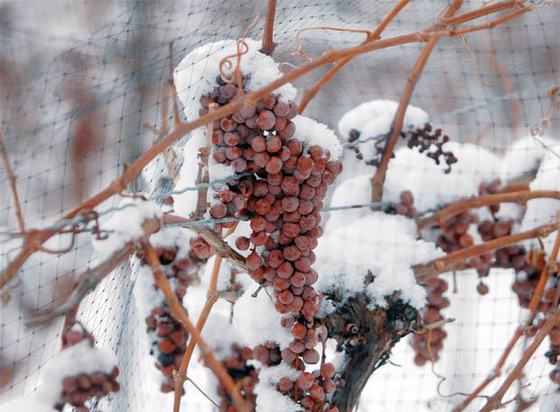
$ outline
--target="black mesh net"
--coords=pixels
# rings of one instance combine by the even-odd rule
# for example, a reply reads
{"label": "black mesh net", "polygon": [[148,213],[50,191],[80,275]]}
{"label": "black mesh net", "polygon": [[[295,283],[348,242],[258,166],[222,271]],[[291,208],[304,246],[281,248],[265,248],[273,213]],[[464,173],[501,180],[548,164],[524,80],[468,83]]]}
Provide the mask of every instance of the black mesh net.
{"label": "black mesh net", "polygon": [[[265,3],[256,1],[172,0],[67,1],[66,0],[0,2],[0,70],[1,128],[13,165],[27,227],[45,227],[116,178],[130,162],[151,146],[157,137],[145,124],[162,127],[162,105],[170,103],[163,96],[170,71],[188,52],[206,43],[241,36],[249,28],[247,37],[262,38]],[[412,103],[428,111],[433,123],[445,129],[454,141],[475,143],[498,153],[528,133],[528,127],[543,116],[549,106],[548,90],[560,82],[560,8],[542,1],[535,10],[511,22],[459,38],[443,39],[436,47],[413,94]],[[433,367],[417,368],[413,363],[409,345],[403,342],[394,350],[393,362],[376,373],[363,394],[358,410],[448,410],[461,398],[452,393],[471,391],[490,371],[519,322],[520,311],[511,288],[511,274],[505,272],[489,278],[490,294],[481,301],[475,290],[476,275],[457,275],[458,294],[450,294],[451,305],[446,314],[457,320],[450,325],[442,359]],[[68,254],[38,253],[22,267],[9,299],[21,302],[21,311],[1,314],[0,358],[7,367],[0,393],[1,404],[37,391],[41,369],[59,349],[60,328],[51,325],[28,329],[24,323],[28,311],[52,308],[63,300],[61,293],[75,274],[82,272],[94,261],[88,235],[78,235]],[[97,344],[116,352],[121,370],[122,391],[98,403],[94,410],[145,411],[150,394],[158,390],[144,374],[148,343],[143,341],[143,320],[138,317],[133,288],[137,271],[128,263],[108,277],[82,304],[78,317],[97,338]],[[423,44],[413,43],[359,56],[322,89],[307,109],[307,115],[334,128],[343,112],[365,101],[379,98],[398,100]],[[392,0],[316,1],[279,0],[275,25],[275,59],[289,72],[290,64],[301,65],[303,60],[293,54],[298,47],[296,36],[299,29],[320,26],[373,28],[396,2]],[[383,34],[387,37],[429,27],[446,4],[444,0],[426,0],[409,4]],[[552,410],[559,407],[554,398],[555,386],[549,382],[544,346],[524,370],[528,390],[540,397],[533,410]],[[364,40],[361,34],[319,31],[302,35],[307,55],[314,57],[328,49],[350,47]],[[18,230],[7,175],[1,172],[0,223],[4,232]],[[322,68],[294,82],[300,91],[313,84],[326,69]],[[18,248],[7,236],[0,247],[4,258],[11,258]],[[185,402],[196,410],[213,410],[210,403],[198,398]],[[549,137],[560,138],[557,112],[548,129]],[[465,10],[493,2],[465,1]],[[149,183],[140,178],[133,183],[139,191]],[[60,239],[59,248],[68,247],[68,237]],[[345,177],[359,173],[349,165]],[[196,89],[199,79],[193,78],[188,87]],[[151,175],[165,177],[165,169]]]}

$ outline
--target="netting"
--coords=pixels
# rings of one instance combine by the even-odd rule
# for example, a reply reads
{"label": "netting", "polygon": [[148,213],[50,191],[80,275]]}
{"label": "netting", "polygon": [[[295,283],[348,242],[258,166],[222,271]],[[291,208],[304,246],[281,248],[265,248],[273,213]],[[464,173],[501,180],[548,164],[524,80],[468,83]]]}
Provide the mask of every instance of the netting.
{"label": "netting", "polygon": [[[262,38],[265,3],[252,1],[175,0],[65,1],[64,0],[0,2],[0,69],[1,129],[12,161],[27,227],[45,227],[122,174],[123,168],[151,146],[157,137],[145,124],[162,127],[162,106],[169,102],[162,97],[170,72],[189,51],[210,42],[239,37],[249,28],[248,38]],[[499,154],[526,134],[529,126],[543,117],[549,106],[548,90],[560,82],[560,7],[540,5],[533,11],[493,29],[439,41],[413,94],[412,103],[429,112],[431,120],[458,142],[471,142]],[[457,392],[469,392],[487,376],[520,321],[520,310],[511,287],[512,273],[505,270],[489,277],[490,293],[482,298],[476,294],[477,275],[472,271],[457,274],[457,293],[450,293],[451,304],[445,315],[457,319],[447,327],[448,336],[440,361],[433,367],[415,367],[409,345],[402,341],[394,351],[393,361],[376,372],[362,395],[358,411],[449,410],[462,396],[449,396]],[[27,261],[20,271],[10,299],[21,303],[19,312],[2,313],[0,329],[0,359],[9,371],[0,391],[0,405],[37,391],[42,369],[59,349],[60,327],[46,326],[27,328],[24,321],[30,311],[48,309],[60,304],[73,276],[86,270],[95,259],[87,235],[79,235],[69,253],[63,255],[40,253]],[[81,304],[78,317],[95,336],[98,345],[116,352],[121,373],[122,391],[96,404],[94,410],[117,411],[151,411],[150,395],[159,390],[147,371],[149,344],[144,337],[144,324],[132,291],[138,274],[133,264],[126,264],[106,278]],[[360,103],[373,99],[390,99],[398,101],[423,44],[412,43],[358,56],[319,92],[306,111],[307,115],[334,128],[343,113]],[[372,28],[394,4],[394,0],[313,1],[279,0],[273,36],[278,44],[273,57],[289,72],[290,64],[301,65],[303,61],[294,54],[298,29],[320,26]],[[539,397],[532,410],[559,410],[556,386],[548,380],[550,368],[544,355],[544,344],[524,370],[529,392]],[[429,27],[447,1],[426,0],[409,3],[383,34],[388,37]],[[303,34],[306,54],[316,57],[326,50],[354,46],[364,39],[358,34],[322,31]],[[1,174],[0,223],[3,232],[18,230],[7,175]],[[187,410],[213,410],[213,406],[188,384]],[[350,161],[338,186],[347,179],[372,169]],[[322,68],[294,82],[300,91],[313,84],[326,69]],[[171,188],[167,169],[151,173],[163,189]],[[556,112],[548,129],[548,137],[559,138],[559,118]],[[1,249],[5,258],[13,257],[17,247],[10,245]],[[140,178],[133,183],[138,191],[152,183]],[[481,1],[465,1],[465,10],[486,3]],[[195,91],[201,79],[192,78],[188,87]],[[467,171],[474,177],[481,173],[479,166]],[[68,246],[68,238],[60,238],[59,248]],[[366,234],[355,233],[355,241],[362,241]],[[116,204],[111,200],[102,205],[105,210]],[[432,197],[444,188],[432,187]],[[506,407],[518,411],[515,401]],[[512,359],[519,357],[521,349],[515,350]],[[350,244],[341,239],[341,249]],[[472,404],[481,407],[484,398]],[[422,166],[410,164],[411,171]]]}

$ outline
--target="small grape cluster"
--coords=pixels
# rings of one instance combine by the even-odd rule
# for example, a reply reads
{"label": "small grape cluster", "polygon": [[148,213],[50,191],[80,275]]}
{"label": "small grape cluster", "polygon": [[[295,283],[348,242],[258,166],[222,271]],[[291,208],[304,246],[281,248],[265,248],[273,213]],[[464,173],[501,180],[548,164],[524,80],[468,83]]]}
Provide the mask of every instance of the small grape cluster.
{"label": "small grape cluster", "polygon": [[[247,362],[253,359],[253,351],[247,347],[242,347],[236,344],[232,344],[231,349],[231,354],[222,361],[228,372],[238,387],[241,394],[254,410],[256,403],[256,396],[254,392],[254,388],[258,381],[258,373],[254,367]],[[221,396],[222,400],[220,404],[220,412],[237,412],[237,408],[234,405],[232,400],[228,395],[224,387],[220,383],[217,392]]]}
{"label": "small grape cluster", "polygon": [[[443,348],[443,343],[447,335],[442,326],[431,327],[427,332],[420,334],[414,334],[411,344],[416,354],[414,360],[417,366],[423,366],[428,361],[438,362],[439,358],[439,353]],[[449,301],[444,295],[448,288],[448,284],[444,279],[438,278],[432,278],[426,281],[425,286],[427,292],[428,300],[426,307],[423,309],[422,318],[424,325],[430,325],[444,320],[444,316],[440,312],[449,306]]]}
{"label": "small grape cluster", "polygon": [[400,192],[400,200],[397,204],[391,205],[387,211],[387,213],[395,214],[409,217],[410,218],[414,218],[418,212],[414,206],[414,198],[412,192],[408,190]]}
{"label": "small grape cluster", "polygon": [[344,386],[344,380],[339,377],[333,364],[331,363],[324,363],[320,368],[312,373],[308,372],[301,372],[294,380],[287,377],[280,378],[276,388],[282,393],[290,396],[294,399],[299,401],[300,405],[307,411],[338,412],[338,407],[328,404],[325,400],[327,395],[331,394],[338,388]]}
{"label": "small grape cluster", "polygon": [[[372,159],[368,159],[364,162],[370,166],[378,166],[384,151],[386,139],[387,139],[388,135],[383,135],[377,137],[373,139],[373,146],[375,151],[375,155]],[[361,132],[355,129],[351,129],[349,133],[348,140],[350,144],[351,149],[355,152],[356,159],[360,160],[364,160],[364,156],[357,141],[361,137]],[[390,156],[394,159],[394,153]]]}
{"label": "small grape cluster", "polygon": [[[158,295],[159,299],[157,305],[153,307],[150,314],[145,320],[147,331],[152,340],[150,353],[156,357],[156,366],[166,378],[159,389],[165,393],[173,391],[174,385],[173,372],[179,369],[186,347],[188,335],[180,323],[174,319],[165,303],[163,296]],[[154,248],[166,275],[170,281],[178,298],[182,300],[188,286],[197,280],[197,272],[203,262],[191,252],[187,257],[178,258],[178,252],[175,247],[159,248]]]}
{"label": "small grape cluster", "polygon": [[472,213],[464,212],[465,213],[458,214],[447,220],[447,221],[440,225],[441,233],[437,238],[436,243],[440,248],[447,253],[450,253],[475,244],[472,236],[467,233],[470,225],[478,222],[478,217]]}
{"label": "small grape cluster", "polygon": [[[76,412],[88,412],[89,408],[85,404],[90,398],[105,396],[112,392],[119,392],[120,386],[116,379],[119,374],[118,366],[114,366],[110,374],[102,372],[84,373],[74,376],[67,376],[62,379],[62,389],[59,400],[53,408],[62,411],[67,403],[74,407]],[[77,344],[86,340],[93,349],[94,343],[94,339],[92,335],[83,328],[79,329],[75,327],[65,332],[62,337],[63,349]]]}
{"label": "small grape cluster", "polygon": [[[320,211],[328,187],[342,171],[342,164],[336,160],[331,160],[329,151],[318,145],[305,146],[298,138],[295,123],[291,120],[297,115],[297,105],[292,102],[284,102],[279,95],[269,94],[257,101],[255,107],[244,107],[233,114],[215,122],[212,137],[212,156],[215,162],[231,166],[240,177],[216,193],[216,201],[210,209],[210,215],[215,218],[250,216],[251,236],[237,238],[235,244],[240,251],[250,250],[246,262],[250,276],[259,283],[267,283],[274,291],[276,311],[286,315],[287,322],[293,322],[292,329],[294,341],[281,352],[273,341],[254,348],[254,357],[265,365],[273,365],[283,361],[301,370],[305,363],[314,364],[319,362],[319,353],[314,349],[320,341],[313,320],[319,309],[319,295],[312,286],[319,276],[311,267],[316,258],[313,252],[322,233]],[[241,92],[234,81],[227,83],[218,78],[218,86],[208,95],[201,99],[202,113],[206,112],[211,103],[222,105],[236,98]],[[209,250],[199,238],[190,243],[196,253],[205,253]],[[214,230],[218,232],[225,227],[231,227],[232,223],[214,224]],[[306,396],[298,398],[302,403]]]}
{"label": "small grape cluster", "polygon": [[[447,168],[443,172],[447,174],[451,172],[451,166],[458,161],[452,151],[446,151],[443,146],[449,141],[449,137],[443,134],[440,128],[434,130],[432,125],[427,123],[422,127],[411,131],[401,132],[401,137],[407,140],[407,145],[410,149],[417,147],[420,153],[427,152],[426,157],[433,159],[438,166],[441,162],[442,157],[447,166]],[[428,152],[431,148],[435,149],[431,152]]]}
{"label": "small grape cluster", "polygon": [[[449,140],[448,135],[443,135],[441,129],[433,129],[432,124],[426,123],[423,127],[411,130],[401,131],[400,135],[402,139],[407,139],[407,145],[409,149],[418,148],[420,153],[426,152],[427,157],[433,159],[438,166],[443,159],[447,166],[443,173],[449,174],[451,170],[451,166],[458,161],[453,152],[444,150],[444,146]],[[381,160],[389,134],[374,137],[369,135],[365,141],[373,141],[374,154],[373,158],[364,160],[366,164],[377,167]],[[355,129],[350,129],[348,136],[348,141],[358,160],[363,160],[364,156],[359,145],[366,142],[356,142],[361,138],[361,132]],[[433,148],[433,151],[427,151]]]}

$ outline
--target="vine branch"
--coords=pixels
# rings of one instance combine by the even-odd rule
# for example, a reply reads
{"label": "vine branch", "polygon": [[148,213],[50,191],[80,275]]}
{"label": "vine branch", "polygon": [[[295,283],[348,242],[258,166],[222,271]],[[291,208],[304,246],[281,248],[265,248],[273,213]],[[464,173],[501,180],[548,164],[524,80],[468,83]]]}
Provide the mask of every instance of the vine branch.
{"label": "vine branch", "polygon": [[[245,105],[254,105],[257,100],[287,83],[296,79],[317,68],[330,63],[334,63],[342,59],[394,46],[419,42],[428,42],[432,39],[444,36],[452,37],[465,33],[459,29],[437,29],[429,28],[425,30],[374,41],[350,48],[330,51],[304,65],[297,68],[255,91],[244,95],[219,108],[192,121],[178,124],[170,133],[159,140],[125,169],[122,175],[113,181],[104,189],[64,215],[61,220],[66,220],[74,218],[83,212],[90,210],[111,197],[124,191],[128,186],[155,157],[162,153],[189,132],[210,122],[220,119],[233,113]],[[0,274],[0,289],[13,277],[28,258],[39,250],[40,246],[58,232],[50,230],[34,230],[27,238],[22,248],[16,256]],[[488,25],[481,25],[463,29],[469,32],[486,29]],[[528,11],[528,7],[519,11]]]}
{"label": "vine branch", "polygon": [[435,226],[440,226],[453,217],[471,209],[500,204],[501,203],[518,203],[523,204],[530,200],[540,198],[548,198],[560,200],[560,191],[540,191],[522,190],[524,191],[500,193],[489,195],[475,196],[452,203],[445,206],[430,216],[423,218],[418,221],[418,226],[419,230]]}
{"label": "vine branch", "polygon": [[13,171],[6,147],[4,141],[3,135],[0,131],[0,150],[4,165],[7,177],[8,178],[13,199],[15,212],[18,223],[19,229],[21,233],[25,233],[25,226],[19,197],[17,187],[16,177]]}
{"label": "vine branch", "polygon": [[417,281],[421,283],[440,274],[454,270],[460,269],[462,264],[468,259],[476,257],[497,249],[529,239],[546,237],[558,228],[556,222],[540,226],[530,230],[513,234],[488,241],[480,244],[467,247],[448,254],[444,256],[423,264],[418,264],[413,267]]}
{"label": "vine branch", "polygon": [[275,48],[276,44],[273,40],[274,26],[275,17],[276,11],[277,0],[268,0],[267,5],[267,9],[263,35],[261,52],[268,55],[271,55]]}
{"label": "vine branch", "polygon": [[185,329],[190,335],[192,340],[196,341],[201,351],[203,357],[222,384],[238,409],[244,412],[250,412],[250,409],[236,387],[234,382],[222,363],[218,361],[211,349],[201,336],[199,331],[191,321],[188,315],[170,285],[163,271],[156,252],[152,245],[145,240],[143,247],[146,254],[146,259],[152,270],[156,286],[162,291],[165,301],[169,308],[171,314]]}

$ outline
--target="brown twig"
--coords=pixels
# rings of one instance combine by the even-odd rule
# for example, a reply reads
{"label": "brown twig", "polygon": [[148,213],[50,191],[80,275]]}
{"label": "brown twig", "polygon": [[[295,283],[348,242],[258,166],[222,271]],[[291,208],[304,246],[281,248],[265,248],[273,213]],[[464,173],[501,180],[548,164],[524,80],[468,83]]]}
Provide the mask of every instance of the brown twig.
{"label": "brown twig", "polygon": [[536,316],[538,307],[546,285],[550,276],[550,270],[557,260],[560,249],[560,232],[557,233],[554,245],[547,262],[540,273],[539,280],[528,306],[529,315],[525,323],[519,326],[515,331],[503,352],[492,372],[481,384],[460,403],[453,408],[453,412],[460,412],[467,408],[470,403],[481,394],[484,389],[497,378],[501,375],[501,372],[508,358],[518,341],[524,334],[524,329],[532,324]]}
{"label": "brown twig", "polygon": [[[330,69],[310,88],[305,90],[301,100],[298,106],[298,113],[302,113],[310,102],[324,85],[329,81],[345,66],[352,60],[352,57],[348,57],[338,62]],[[370,42],[379,39],[381,34],[389,24],[404,7],[408,4],[410,0],[400,0],[396,6],[386,15],[378,26],[368,37],[364,43]]]}
{"label": "brown twig", "polygon": [[198,345],[201,351],[202,356],[220,381],[238,409],[245,412],[251,412],[249,408],[237,389],[235,387],[235,383],[222,363],[218,361],[211,349],[201,336],[198,330],[191,321],[176,294],[172,289],[164,273],[155,250],[151,244],[145,241],[143,243],[146,259],[152,270],[156,286],[161,290],[171,314],[185,329],[189,333],[191,337]]}
{"label": "brown twig", "polygon": [[[451,37],[461,34],[460,30],[451,30],[447,29],[437,30],[430,29],[425,31],[416,32],[379,40],[346,49],[330,51],[302,66],[298,67],[258,90],[240,97],[210,113],[204,115],[190,122],[179,124],[166,136],[159,140],[124,170],[123,174],[98,193],[85,201],[62,217],[62,221],[74,218],[85,210],[90,210],[111,197],[125,190],[128,186],[155,157],[170,147],[189,132],[212,121],[220,119],[233,113],[245,105],[254,105],[257,100],[287,83],[299,78],[321,66],[339,61],[339,60],[382,49],[417,42],[427,42],[436,37],[447,36]],[[0,274],[0,288],[4,286],[16,273],[26,260],[37,251],[39,247],[58,232],[50,230],[36,230],[28,236],[24,245],[18,254]],[[469,31],[482,30],[486,28],[482,26],[469,28]]]}
{"label": "brown twig", "polygon": [[20,232],[25,233],[25,226],[19,197],[18,193],[17,188],[16,176],[14,175],[13,171],[6,147],[4,141],[3,135],[0,131],[0,150],[2,157],[7,177],[9,181],[13,199],[15,212]]}
{"label": "brown twig", "polygon": [[512,384],[519,378],[525,366],[532,357],[543,341],[548,335],[552,329],[560,323],[560,312],[555,309],[544,323],[531,343],[523,353],[523,355],[498,389],[492,396],[488,398],[486,405],[479,411],[484,412],[488,412],[499,408],[503,405],[502,400]]}
{"label": "brown twig", "polygon": [[557,229],[557,223],[555,222],[537,227],[527,231],[505,236],[476,245],[471,246],[448,254],[444,256],[423,264],[418,264],[413,267],[417,281],[421,283],[442,273],[448,272],[460,268],[463,263],[467,260],[484,254],[497,249],[529,239],[546,237],[551,233]]}
{"label": "brown twig", "polygon": [[[216,255],[212,269],[211,277],[207,293],[207,298],[205,304],[197,321],[196,327],[199,332],[202,332],[211,311],[219,296],[217,290],[217,286],[218,278],[222,261],[222,256]],[[192,339],[189,342],[180,365],[179,369],[174,376],[175,385],[174,404],[173,412],[180,412],[180,401],[182,394],[183,385],[186,380],[188,367],[197,342]],[[223,238],[225,238],[234,232],[237,225],[235,225],[227,231]]]}
{"label": "brown twig", "polygon": [[276,45],[273,40],[274,26],[275,17],[276,11],[277,0],[268,0],[267,5],[267,10],[265,22],[263,35],[261,52],[268,55],[271,55]]}
{"label": "brown twig", "polygon": [[[371,202],[378,202],[382,200],[383,194],[383,187],[388,166],[398,139],[402,129],[406,111],[408,108],[415,86],[420,78],[430,56],[435,46],[442,36],[435,36],[429,40],[419,57],[410,73],[406,84],[400,99],[399,104],[395,113],[391,128],[391,133],[386,142],[380,162],[371,181],[372,192],[371,197]],[[462,4],[462,0],[454,0],[447,8],[443,15],[443,19],[451,17],[458,11]],[[441,23],[435,27],[442,28]]]}
{"label": "brown twig", "polygon": [[419,230],[435,226],[440,226],[455,216],[471,209],[500,204],[501,203],[516,203],[523,204],[532,199],[545,198],[560,200],[560,192],[556,191],[540,191],[522,190],[524,191],[500,193],[491,195],[475,196],[466,199],[462,199],[445,206],[430,216],[423,218],[418,221],[418,226]]}

